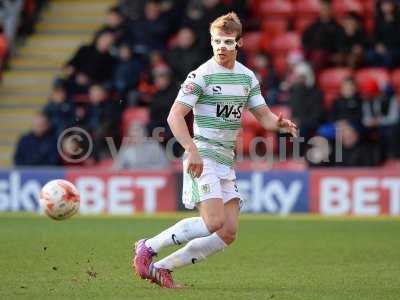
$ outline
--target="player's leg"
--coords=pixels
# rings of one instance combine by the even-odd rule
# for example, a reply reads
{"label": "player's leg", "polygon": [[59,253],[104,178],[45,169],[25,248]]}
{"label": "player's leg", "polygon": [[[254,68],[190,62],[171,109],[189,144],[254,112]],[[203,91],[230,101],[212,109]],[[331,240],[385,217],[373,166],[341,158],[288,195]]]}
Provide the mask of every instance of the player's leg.
{"label": "player's leg", "polygon": [[218,236],[223,240],[226,245],[230,245],[235,241],[239,223],[240,203],[240,198],[234,198],[227,202],[224,206],[224,212],[225,218],[223,227],[217,231]]}
{"label": "player's leg", "polygon": [[198,238],[192,240],[184,247],[180,249],[163,259],[155,263],[153,267],[171,270],[190,264],[202,261],[207,257],[223,249],[233,242],[235,239],[238,226],[239,212],[239,198],[235,198],[223,205],[222,199],[213,199],[213,205],[208,205],[208,201],[202,202],[199,206],[199,211],[202,217],[206,220],[214,219],[215,229],[219,227],[214,233],[206,237]]}
{"label": "player's leg", "polygon": [[[195,238],[209,235],[210,233],[219,229],[220,227],[216,228],[214,223],[207,225],[204,221],[202,217],[195,217],[191,218],[187,218],[180,221],[152,238],[147,240],[143,239],[137,242],[135,246],[133,263],[136,273],[142,278],[149,278],[149,267],[152,262],[152,257],[156,255],[162,248],[175,244],[180,245],[189,241]],[[211,218],[208,222],[215,222]]]}
{"label": "player's leg", "polygon": [[[213,198],[203,201],[198,204],[198,209],[201,217],[207,225],[211,235],[204,237],[193,239],[184,247],[155,263],[153,267],[158,268],[172,270],[179,267],[202,260],[212,252],[217,251],[225,246],[221,239],[216,236],[215,232],[222,229],[224,225],[224,205],[222,199]],[[208,244],[207,249],[203,249],[205,244]]]}

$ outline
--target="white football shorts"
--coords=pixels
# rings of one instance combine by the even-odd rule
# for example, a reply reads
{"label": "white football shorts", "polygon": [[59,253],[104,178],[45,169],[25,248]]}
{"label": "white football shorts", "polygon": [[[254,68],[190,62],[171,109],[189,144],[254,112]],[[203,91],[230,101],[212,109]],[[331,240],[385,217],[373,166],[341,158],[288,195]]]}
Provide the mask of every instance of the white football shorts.
{"label": "white football shorts", "polygon": [[221,198],[225,204],[234,198],[242,199],[236,184],[236,176],[233,168],[225,165],[220,164],[211,159],[203,158],[203,172],[199,178],[192,178],[192,176],[187,173],[187,164],[185,159],[183,162],[183,182],[182,199],[183,203],[187,209],[194,209],[197,203],[213,198]]}

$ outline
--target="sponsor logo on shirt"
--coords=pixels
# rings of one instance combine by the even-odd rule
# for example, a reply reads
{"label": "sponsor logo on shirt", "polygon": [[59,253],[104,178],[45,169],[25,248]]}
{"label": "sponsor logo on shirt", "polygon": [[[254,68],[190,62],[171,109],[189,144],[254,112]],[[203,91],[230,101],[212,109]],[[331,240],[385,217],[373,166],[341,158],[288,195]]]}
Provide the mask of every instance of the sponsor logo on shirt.
{"label": "sponsor logo on shirt", "polygon": [[241,118],[243,105],[239,104],[219,103],[217,105],[216,116],[222,118],[230,120],[237,120]]}
{"label": "sponsor logo on shirt", "polygon": [[221,95],[222,93],[222,87],[218,85],[214,86],[212,88],[213,95]]}

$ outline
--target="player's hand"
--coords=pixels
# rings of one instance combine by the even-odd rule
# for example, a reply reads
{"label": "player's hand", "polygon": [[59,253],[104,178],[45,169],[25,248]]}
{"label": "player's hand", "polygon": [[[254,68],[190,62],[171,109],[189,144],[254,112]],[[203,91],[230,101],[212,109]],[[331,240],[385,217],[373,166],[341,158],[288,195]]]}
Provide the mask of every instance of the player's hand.
{"label": "player's hand", "polygon": [[293,137],[297,137],[298,135],[298,129],[296,124],[290,120],[283,118],[282,113],[280,113],[278,117],[277,124],[277,128],[286,133],[288,133],[292,135]]}
{"label": "player's hand", "polygon": [[187,167],[187,171],[193,178],[197,178],[201,176],[203,169],[203,161],[198,152],[197,148],[193,147],[192,149],[188,150],[188,155],[187,162],[188,160]]}

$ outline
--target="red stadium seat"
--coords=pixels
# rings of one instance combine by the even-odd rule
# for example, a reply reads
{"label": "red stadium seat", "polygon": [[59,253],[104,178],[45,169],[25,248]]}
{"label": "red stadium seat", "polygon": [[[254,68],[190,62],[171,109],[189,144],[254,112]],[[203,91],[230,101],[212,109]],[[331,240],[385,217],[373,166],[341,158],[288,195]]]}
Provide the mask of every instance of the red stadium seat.
{"label": "red stadium seat", "polygon": [[294,9],[292,4],[291,1],[285,0],[268,0],[263,2],[262,2],[259,7],[261,15],[265,17],[269,17],[276,18],[276,17],[281,18],[283,17],[288,18],[292,17],[294,12]]}
{"label": "red stadium seat", "polygon": [[375,13],[375,0],[363,0],[364,11],[365,13],[364,15],[367,17],[374,17]]}
{"label": "red stadium seat", "polygon": [[287,55],[283,54],[284,55],[278,54],[276,55],[274,55],[273,60],[274,69],[279,78],[283,78],[287,69]]}
{"label": "red stadium seat", "polygon": [[375,19],[372,17],[368,17],[364,19],[364,25],[365,31],[369,34],[373,34],[375,26]]}
{"label": "red stadium seat", "polygon": [[320,0],[297,0],[294,5],[294,13],[296,17],[307,18],[314,18],[318,16],[319,15],[320,7]]}
{"label": "red stadium seat", "polygon": [[144,125],[148,124],[149,120],[149,112],[148,108],[142,107],[132,107],[134,108],[129,108],[124,111],[122,118],[122,125],[123,133],[126,134],[129,128],[132,123],[138,123]]}
{"label": "red stadium seat", "polygon": [[338,96],[342,82],[345,78],[352,75],[351,69],[347,68],[333,68],[322,71],[318,79],[321,90],[324,92],[324,105],[326,109],[330,109],[335,98]]}
{"label": "red stadium seat", "polygon": [[326,93],[335,93],[339,92],[342,81],[347,77],[348,77],[352,75],[352,70],[348,68],[331,68],[325,70],[321,72],[318,79],[321,90],[322,90]]}
{"label": "red stadium seat", "polygon": [[364,14],[364,8],[360,1],[356,0],[334,0],[332,6],[334,14],[338,17],[339,17],[343,16],[349,12],[354,12],[361,16],[365,15]]}
{"label": "red stadium seat", "polygon": [[284,34],[279,36],[272,40],[272,42],[269,48],[270,51],[274,54],[286,54],[291,50],[301,48],[301,40],[300,35],[295,32],[288,32]]}
{"label": "red stadium seat", "polygon": [[252,53],[259,51],[261,47],[262,42],[264,37],[262,32],[256,31],[258,32],[253,32],[245,33],[243,36],[243,49],[245,52]]}
{"label": "red stadium seat", "polygon": [[288,23],[287,19],[283,18],[265,18],[262,22],[261,26],[262,30],[265,34],[267,34],[272,37],[275,37],[286,32],[288,27]]}
{"label": "red stadium seat", "polygon": [[355,77],[356,81],[359,86],[363,84],[363,82],[364,82],[370,78],[374,78],[377,81],[378,85],[382,87],[388,84],[390,78],[389,73],[386,69],[382,68],[366,68],[360,70],[356,72]]}
{"label": "red stadium seat", "polygon": [[315,20],[316,19],[311,17],[305,18],[299,18],[301,17],[297,18],[296,19],[294,23],[294,30],[299,34],[303,34],[303,33]]}
{"label": "red stadium seat", "polygon": [[290,119],[292,113],[290,107],[283,105],[275,105],[277,106],[273,106],[270,108],[271,110],[274,114],[279,115],[281,113],[284,118]]}
{"label": "red stadium seat", "polygon": [[391,82],[396,93],[396,94],[400,94],[400,69],[395,69],[391,74]]}
{"label": "red stadium seat", "polygon": [[9,46],[7,37],[5,35],[1,34],[0,35],[0,60],[4,58],[7,55]]}
{"label": "red stadium seat", "polygon": [[258,121],[257,120],[252,114],[249,110],[244,110],[244,112],[241,120],[243,128],[250,129],[250,128],[256,131],[262,130],[262,128]]}

